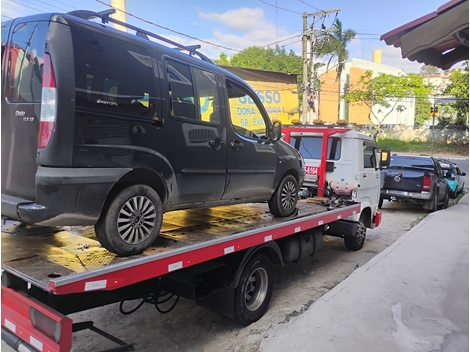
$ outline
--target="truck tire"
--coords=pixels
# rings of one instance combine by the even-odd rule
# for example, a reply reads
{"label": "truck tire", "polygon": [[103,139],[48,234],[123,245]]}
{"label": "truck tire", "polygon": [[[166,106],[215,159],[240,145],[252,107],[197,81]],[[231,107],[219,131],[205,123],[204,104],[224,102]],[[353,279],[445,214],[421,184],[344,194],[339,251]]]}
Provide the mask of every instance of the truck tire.
{"label": "truck tire", "polygon": [[449,194],[450,198],[455,199],[457,196],[457,188],[455,192],[451,190],[449,190]]}
{"label": "truck tire", "polygon": [[438,210],[438,198],[437,194],[438,190],[435,190],[431,204],[431,208],[427,209],[427,213],[432,213]]}
{"label": "truck tire", "polygon": [[363,246],[365,241],[366,233],[366,228],[365,223],[364,216],[362,213],[358,223],[356,227],[356,230],[353,236],[345,236],[344,239],[344,243],[347,249],[351,250],[352,251],[356,251],[360,250]]}
{"label": "truck tire", "polygon": [[238,285],[235,290],[234,301],[234,320],[240,324],[246,326],[260,319],[264,314],[269,304],[272,295],[273,287],[273,273],[272,264],[269,258],[263,254],[253,255],[244,268]]}
{"label": "truck tire", "polygon": [[378,208],[381,209],[382,208],[384,199],[381,197],[380,196],[378,204]]}
{"label": "truck tire", "polygon": [[125,188],[115,195],[113,199],[105,205],[99,220],[95,225],[95,230],[97,238],[103,247],[112,252],[122,256],[127,256],[141,253],[154,243],[159,234],[162,222],[163,212],[163,207],[159,196],[150,186],[142,185],[133,185]]}
{"label": "truck tire", "polygon": [[291,175],[286,175],[281,181],[278,186],[268,203],[270,211],[274,216],[285,217],[292,215],[295,212],[297,203],[299,188],[297,181],[295,177]]}
{"label": "truck tire", "polygon": [[446,192],[443,202],[442,207],[442,209],[444,209],[448,208],[449,204],[449,200],[450,196],[449,197],[449,192]]}

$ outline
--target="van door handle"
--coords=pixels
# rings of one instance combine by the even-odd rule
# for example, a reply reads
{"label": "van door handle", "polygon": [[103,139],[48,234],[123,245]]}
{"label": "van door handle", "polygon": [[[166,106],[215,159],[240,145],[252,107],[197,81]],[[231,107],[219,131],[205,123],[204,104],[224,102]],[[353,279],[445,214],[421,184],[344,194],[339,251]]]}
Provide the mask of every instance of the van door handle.
{"label": "van door handle", "polygon": [[367,174],[363,174],[363,178],[367,178]]}
{"label": "van door handle", "polygon": [[234,150],[239,149],[244,147],[243,143],[242,143],[237,140],[234,141],[230,143],[230,147],[234,149]]}
{"label": "van door handle", "polygon": [[226,143],[220,140],[222,139],[219,138],[214,139],[216,140],[211,140],[209,141],[209,145],[215,150],[217,151],[221,149],[225,144]]}

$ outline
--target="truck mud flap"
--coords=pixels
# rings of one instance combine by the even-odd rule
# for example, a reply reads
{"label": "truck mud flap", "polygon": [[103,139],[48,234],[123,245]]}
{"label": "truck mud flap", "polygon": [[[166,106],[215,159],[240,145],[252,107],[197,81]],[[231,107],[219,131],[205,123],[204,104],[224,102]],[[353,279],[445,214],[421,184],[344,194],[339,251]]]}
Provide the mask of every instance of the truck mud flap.
{"label": "truck mud flap", "polygon": [[340,220],[337,221],[329,224],[329,229],[327,230],[325,234],[328,235],[338,237],[349,237],[354,236],[355,232],[356,234],[357,223],[355,222]]}

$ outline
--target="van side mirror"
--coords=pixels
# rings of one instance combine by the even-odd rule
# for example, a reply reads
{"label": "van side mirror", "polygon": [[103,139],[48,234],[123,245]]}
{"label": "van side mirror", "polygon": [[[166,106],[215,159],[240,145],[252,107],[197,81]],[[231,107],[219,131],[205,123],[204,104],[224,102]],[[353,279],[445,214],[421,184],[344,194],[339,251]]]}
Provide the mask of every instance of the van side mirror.
{"label": "van side mirror", "polygon": [[275,121],[273,124],[272,132],[271,136],[271,140],[276,141],[280,139],[282,135],[282,123],[279,121]]}
{"label": "van side mirror", "polygon": [[390,163],[390,150],[388,149],[382,149],[380,155],[380,163],[379,165],[381,169],[384,168],[388,168]]}

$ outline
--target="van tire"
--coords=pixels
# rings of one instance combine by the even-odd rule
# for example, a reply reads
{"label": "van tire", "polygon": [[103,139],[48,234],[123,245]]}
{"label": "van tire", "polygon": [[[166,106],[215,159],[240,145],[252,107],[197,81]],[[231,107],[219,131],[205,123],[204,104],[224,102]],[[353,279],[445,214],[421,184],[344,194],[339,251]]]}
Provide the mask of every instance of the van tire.
{"label": "van tire", "polygon": [[378,208],[381,209],[382,208],[384,199],[381,197],[380,196],[378,204]]}
{"label": "van tire", "polygon": [[[141,253],[152,245],[158,237],[161,228],[163,215],[163,208],[161,200],[158,194],[150,187],[146,185],[140,184],[130,186],[125,188],[115,195],[113,199],[106,204],[97,223],[95,225],[95,230],[97,238],[103,247],[112,252],[122,256],[127,256]],[[119,228],[118,222],[121,224]]]}
{"label": "van tire", "polygon": [[273,270],[271,261],[265,254],[257,254],[252,257],[243,269],[238,286],[235,288],[234,297],[234,320],[240,324],[246,326],[260,319],[266,311],[272,296],[273,288]]}
{"label": "van tire", "polygon": [[286,175],[281,181],[278,186],[268,203],[270,211],[274,216],[285,217],[292,215],[296,210],[299,188],[298,183],[295,177],[291,175]]}

